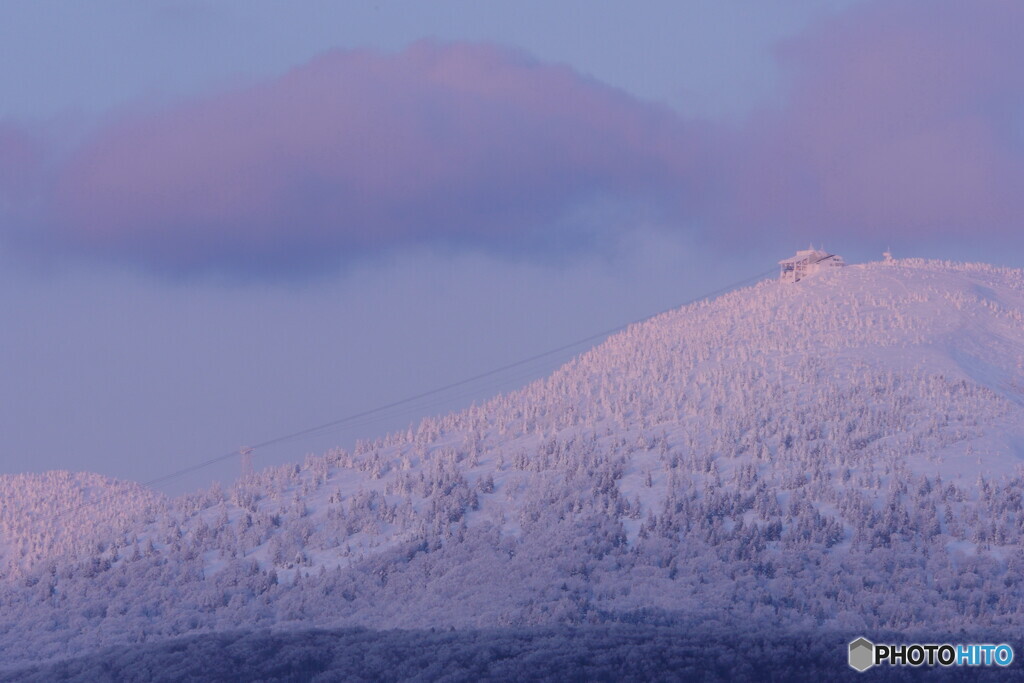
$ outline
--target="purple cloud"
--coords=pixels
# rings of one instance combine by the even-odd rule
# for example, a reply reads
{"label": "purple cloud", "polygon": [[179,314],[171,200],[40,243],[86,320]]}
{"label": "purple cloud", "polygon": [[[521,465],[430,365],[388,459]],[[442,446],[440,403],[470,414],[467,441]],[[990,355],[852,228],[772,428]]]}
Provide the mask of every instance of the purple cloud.
{"label": "purple cloud", "polygon": [[443,45],[425,42],[392,56],[370,51],[333,51],[274,80],[152,113],[130,115],[103,128],[64,163],[53,186],[51,213],[41,234],[68,249],[134,261],[171,272],[222,270],[258,273],[324,267],[392,248],[420,243],[480,244],[506,249],[561,240],[559,231],[581,210],[596,202],[638,203],[675,213],[682,205],[679,179],[697,175],[697,138],[667,109],[643,103],[563,67],[538,63],[520,53],[481,45]]}
{"label": "purple cloud", "polygon": [[1024,45],[1019,38],[1019,27],[1024,25],[1024,4],[1010,0],[967,3],[944,0],[889,0],[858,6],[781,47],[779,55],[791,78],[788,99],[781,108],[760,112],[740,135],[728,140],[722,162],[729,169],[720,196],[733,198],[720,206],[719,222],[732,234],[746,234],[759,227],[788,231],[803,238],[830,235],[907,239],[986,236],[1018,240],[1024,210],[1024,88]]}
{"label": "purple cloud", "polygon": [[982,238],[1020,243],[1024,200],[1024,46],[1014,30],[1024,22],[1024,4],[1013,1],[880,0],[859,5],[812,28],[777,51],[789,80],[782,104],[756,112],[740,125],[685,120],[669,109],[643,102],[562,66],[539,63],[519,52],[483,45],[420,43],[394,55],[362,50],[330,52],[273,80],[151,112],[127,114],[97,130],[69,156],[48,165],[56,169],[43,185],[29,183],[41,167],[37,148],[14,128],[0,128],[0,190],[17,199],[33,198],[31,208],[14,203],[38,246],[139,264],[168,273],[290,274],[320,270],[411,245],[470,246],[500,252],[578,247],[609,225],[642,216],[720,243],[782,235],[798,239],[909,241]]}

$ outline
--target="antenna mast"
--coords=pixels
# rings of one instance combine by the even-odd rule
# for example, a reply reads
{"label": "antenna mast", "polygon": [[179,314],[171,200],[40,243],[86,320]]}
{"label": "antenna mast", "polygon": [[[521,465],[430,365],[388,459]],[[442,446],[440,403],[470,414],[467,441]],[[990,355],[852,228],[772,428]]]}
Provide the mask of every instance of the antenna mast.
{"label": "antenna mast", "polygon": [[239,450],[241,467],[241,476],[243,480],[249,479],[254,474],[253,459],[253,453],[254,449],[251,447],[244,447]]}

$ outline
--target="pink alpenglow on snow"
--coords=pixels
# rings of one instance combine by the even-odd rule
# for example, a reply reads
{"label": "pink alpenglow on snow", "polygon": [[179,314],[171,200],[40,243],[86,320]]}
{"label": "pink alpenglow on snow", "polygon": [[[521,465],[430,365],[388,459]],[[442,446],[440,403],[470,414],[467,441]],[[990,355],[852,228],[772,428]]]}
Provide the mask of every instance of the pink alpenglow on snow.
{"label": "pink alpenglow on snow", "polygon": [[271,271],[328,266],[395,247],[423,243],[499,245],[503,251],[561,239],[556,233],[593,203],[648,201],[675,211],[683,202],[676,178],[694,176],[696,139],[668,109],[642,102],[564,67],[537,63],[521,53],[489,46],[422,42],[394,55],[364,50],[330,52],[271,81],[147,114],[131,114],[101,130],[66,163],[56,183],[50,230],[74,249],[143,262],[159,270],[177,272],[213,269]]}

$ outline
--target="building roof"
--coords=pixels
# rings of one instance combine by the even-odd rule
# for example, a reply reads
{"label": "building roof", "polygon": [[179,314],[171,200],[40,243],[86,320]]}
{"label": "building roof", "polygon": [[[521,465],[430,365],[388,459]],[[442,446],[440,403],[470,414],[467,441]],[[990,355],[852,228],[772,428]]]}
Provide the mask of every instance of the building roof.
{"label": "building roof", "polygon": [[835,258],[836,254],[830,254],[824,251],[813,249],[804,250],[798,251],[796,255],[782,260],[778,262],[780,265],[795,264],[803,262],[814,263],[831,258]]}

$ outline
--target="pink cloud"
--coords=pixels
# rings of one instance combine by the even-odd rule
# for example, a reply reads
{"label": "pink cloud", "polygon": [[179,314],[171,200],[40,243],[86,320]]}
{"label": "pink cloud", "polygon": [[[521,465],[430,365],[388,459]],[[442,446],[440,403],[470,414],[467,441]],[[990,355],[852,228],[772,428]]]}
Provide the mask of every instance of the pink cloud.
{"label": "pink cloud", "polygon": [[825,235],[879,238],[926,239],[985,235],[1018,240],[1024,212],[1024,124],[1024,46],[1018,34],[1024,23],[1024,3],[996,0],[968,3],[939,0],[887,0],[853,8],[781,48],[779,54],[791,77],[788,101],[779,109],[761,111],[729,145],[728,165],[731,169],[722,194],[734,199],[719,216],[732,233],[746,233],[758,225],[788,231],[803,238]]}
{"label": "pink cloud", "polygon": [[641,102],[563,67],[538,63],[517,52],[480,45],[443,45],[427,42],[390,56],[370,51],[339,51],[326,54],[271,81],[153,113],[129,115],[99,131],[63,165],[55,184],[47,237],[76,250],[139,261],[170,272],[215,269],[261,271],[326,266],[371,253],[421,242],[470,243],[510,248],[551,239],[575,211],[597,201],[650,202],[671,212],[680,208],[679,178],[696,174],[696,139],[669,110]]}
{"label": "pink cloud", "polygon": [[1024,44],[1016,37],[1024,21],[1024,4],[1010,0],[874,0],[812,27],[777,51],[787,78],[782,104],[756,112],[740,125],[685,120],[671,110],[639,100],[562,66],[540,63],[519,52],[483,45],[420,43],[394,55],[362,50],[330,52],[275,79],[155,111],[129,113],[101,128],[58,164],[41,196],[20,169],[40,167],[37,148],[14,128],[0,128],[0,189],[16,200],[34,196],[33,239],[47,248],[136,263],[167,272],[295,273],[328,268],[386,251],[419,245],[467,246],[499,252],[577,248],[609,225],[644,217],[724,244],[764,237],[875,243],[978,239],[1021,243],[1024,198]]}

